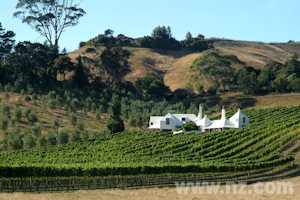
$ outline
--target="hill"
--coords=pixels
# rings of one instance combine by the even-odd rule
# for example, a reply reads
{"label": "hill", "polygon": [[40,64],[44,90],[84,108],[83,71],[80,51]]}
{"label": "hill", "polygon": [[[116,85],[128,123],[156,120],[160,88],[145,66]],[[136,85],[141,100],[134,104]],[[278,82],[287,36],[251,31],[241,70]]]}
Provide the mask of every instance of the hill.
{"label": "hill", "polygon": [[[126,77],[126,80],[133,81],[147,75],[153,75],[163,80],[167,86],[169,86],[173,91],[180,88],[186,88],[188,83],[188,78],[190,74],[189,67],[192,63],[194,59],[201,55],[201,53],[194,52],[186,49],[175,51],[144,48],[124,47],[131,52],[131,56],[129,60],[131,71]],[[282,43],[270,44],[259,42],[233,41],[220,41],[213,43],[216,50],[229,53],[238,57],[241,61],[245,62],[247,66],[251,66],[258,69],[264,68],[266,64],[272,61],[283,63],[295,53],[300,55],[300,46],[295,43]],[[92,56],[85,52],[88,46],[86,46],[68,54],[73,59],[79,55]],[[97,52],[102,51],[98,49]]]}
{"label": "hill", "polygon": [[199,134],[179,135],[172,135],[171,133],[131,132],[125,132],[114,135],[109,135],[93,140],[77,143],[71,143],[64,145],[46,147],[37,149],[0,153],[0,173],[1,177],[23,176],[27,177],[34,176],[96,176],[119,175],[155,174],[172,173],[180,173],[193,172],[197,173],[210,172],[235,172],[252,170],[267,169],[289,163],[294,160],[293,151],[283,154],[291,146],[286,146],[300,137],[300,106],[287,108],[255,109],[244,110],[245,114],[249,116],[252,124],[239,130],[232,129],[221,132],[215,132]]}

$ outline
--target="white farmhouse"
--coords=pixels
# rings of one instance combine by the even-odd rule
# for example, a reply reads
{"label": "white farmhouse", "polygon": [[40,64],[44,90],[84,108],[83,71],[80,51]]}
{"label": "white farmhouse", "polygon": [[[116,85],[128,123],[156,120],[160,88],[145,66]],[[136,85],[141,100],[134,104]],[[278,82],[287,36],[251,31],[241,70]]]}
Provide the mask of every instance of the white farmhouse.
{"label": "white farmhouse", "polygon": [[198,116],[191,114],[173,114],[169,113],[165,116],[151,116],[150,118],[149,125],[148,129],[153,130],[167,131],[171,131],[177,128],[181,128],[184,123],[191,122],[195,122],[197,127],[198,127],[198,131],[203,132],[220,131],[233,128],[239,129],[249,124],[250,122],[248,117],[242,113],[240,109],[230,118],[226,120],[226,112],[223,106],[222,111],[221,119],[212,121],[208,119],[206,115],[202,119],[202,107],[203,106],[199,105],[199,111]]}

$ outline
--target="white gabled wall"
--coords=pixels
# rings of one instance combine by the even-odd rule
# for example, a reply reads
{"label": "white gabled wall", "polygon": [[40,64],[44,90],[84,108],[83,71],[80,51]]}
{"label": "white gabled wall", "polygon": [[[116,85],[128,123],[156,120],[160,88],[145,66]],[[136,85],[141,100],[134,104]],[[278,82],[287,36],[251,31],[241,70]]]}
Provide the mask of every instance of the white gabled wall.
{"label": "white gabled wall", "polygon": [[[237,128],[239,129],[249,124],[250,122],[249,118],[241,112],[240,108],[237,113],[236,113],[228,120],[226,120],[226,112],[224,106],[222,109],[222,113],[221,120],[211,121],[206,116],[202,119],[202,107],[203,106],[199,105],[199,112],[197,117],[193,114],[171,114],[169,113],[165,116],[150,117],[149,125],[149,129],[171,130],[172,130],[177,127],[181,126],[185,123],[192,121],[196,123],[199,128],[203,131],[213,125],[217,127],[212,127],[215,128]],[[169,118],[169,124],[166,124],[166,119]],[[228,123],[217,123],[215,122],[220,122],[218,121],[223,121]],[[185,118],[185,121],[182,120],[182,118]],[[153,125],[150,124],[153,123]]]}

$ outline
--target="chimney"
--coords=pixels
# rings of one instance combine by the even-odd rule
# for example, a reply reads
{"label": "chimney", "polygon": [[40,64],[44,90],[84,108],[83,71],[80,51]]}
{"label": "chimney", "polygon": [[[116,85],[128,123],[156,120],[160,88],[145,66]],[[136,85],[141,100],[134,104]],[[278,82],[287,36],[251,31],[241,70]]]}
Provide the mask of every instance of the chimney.
{"label": "chimney", "polygon": [[221,120],[226,120],[226,113],[224,105],[222,108],[222,113]]}
{"label": "chimney", "polygon": [[198,119],[201,120],[202,118],[202,104],[199,104],[199,108]]}

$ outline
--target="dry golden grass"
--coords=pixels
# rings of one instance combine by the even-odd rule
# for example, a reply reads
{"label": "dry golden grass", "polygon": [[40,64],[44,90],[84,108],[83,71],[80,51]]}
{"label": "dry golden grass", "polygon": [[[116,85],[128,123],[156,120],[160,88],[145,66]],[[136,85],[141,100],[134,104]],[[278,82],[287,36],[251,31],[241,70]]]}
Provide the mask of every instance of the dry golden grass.
{"label": "dry golden grass", "polygon": [[189,79],[190,74],[189,69],[194,59],[195,60],[199,55],[200,57],[201,53],[192,53],[194,54],[189,54],[185,56],[178,58],[175,59],[173,63],[167,71],[165,76],[164,79],[165,84],[170,87],[170,89],[174,91],[175,90],[179,88],[185,88]]}
{"label": "dry golden grass", "polygon": [[[262,194],[258,194],[254,193],[249,195],[243,194],[227,194],[223,195],[219,194],[208,194],[205,192],[202,194],[195,194],[191,193],[187,194],[178,194],[176,188],[157,188],[149,189],[127,190],[122,190],[118,189],[114,190],[81,191],[66,193],[59,193],[37,194],[25,194],[21,193],[7,194],[0,194],[0,200],[97,200],[163,200],[214,200],[218,199],[231,200],[235,199],[252,200],[277,200],[281,199],[288,200],[300,200],[300,176],[282,180],[278,180],[292,183],[293,187],[293,194],[283,195],[285,194],[269,194],[265,192]],[[254,185],[247,185],[243,191],[254,190]],[[220,189],[226,192],[226,186],[221,186]],[[238,185],[238,190],[240,187]]]}
{"label": "dry golden grass", "polygon": [[234,42],[232,43],[218,43],[214,44],[215,48],[218,50],[230,53],[236,55],[240,60],[244,61],[247,65],[248,66],[250,66],[261,69],[270,61],[274,61],[282,63],[286,61],[289,57],[291,57],[293,53],[291,52],[296,52],[296,48],[287,50],[287,46],[285,46],[286,48],[281,47],[283,46],[278,45],[274,45],[262,43],[244,42]]}
{"label": "dry golden grass", "polygon": [[129,81],[134,81],[138,78],[140,78],[149,75],[153,75],[159,78],[162,78],[165,72],[169,69],[173,62],[174,58],[171,56],[158,53],[150,49],[143,48],[139,48],[131,52],[132,53],[129,60],[129,64],[131,69],[131,73],[129,73],[125,78]]}
{"label": "dry golden grass", "polygon": [[[124,47],[131,52],[131,56],[129,60],[131,71],[125,78],[127,80],[132,82],[139,78],[149,75],[153,75],[161,79],[164,79],[166,85],[170,87],[173,91],[179,88],[186,88],[187,86],[190,73],[189,71],[189,67],[195,58],[202,54],[184,50],[177,51],[155,50],[146,48],[142,48]],[[246,42],[224,42],[220,43],[214,43],[215,49],[236,55],[241,60],[245,62],[247,66],[251,66],[262,69],[269,61],[276,61],[282,63],[286,61],[294,53],[298,53],[300,56],[300,47],[292,44],[278,44],[274,45],[262,43]],[[74,60],[79,55],[90,57],[97,55],[95,54],[88,54],[84,51],[91,46],[86,46],[68,54]],[[97,49],[98,54],[102,49]]]}

